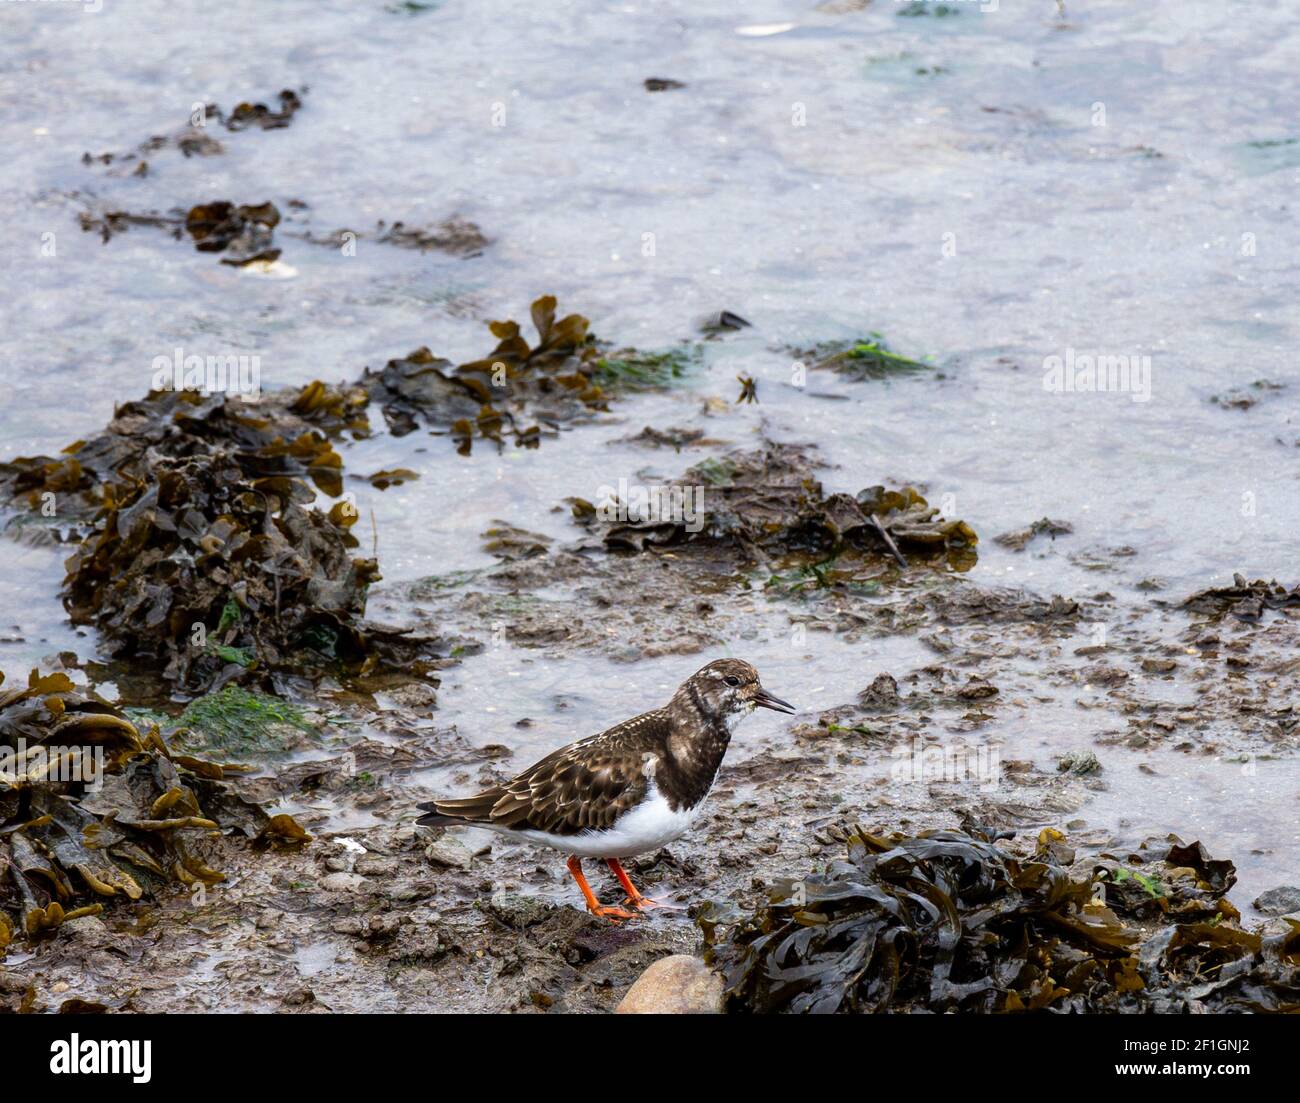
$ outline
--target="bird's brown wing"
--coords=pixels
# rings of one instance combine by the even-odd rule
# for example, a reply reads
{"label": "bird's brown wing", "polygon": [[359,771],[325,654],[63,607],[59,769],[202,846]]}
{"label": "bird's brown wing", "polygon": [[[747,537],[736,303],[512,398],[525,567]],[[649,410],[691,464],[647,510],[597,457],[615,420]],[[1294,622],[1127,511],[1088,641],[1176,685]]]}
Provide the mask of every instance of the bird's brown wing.
{"label": "bird's brown wing", "polygon": [[559,835],[573,835],[585,830],[606,828],[644,796],[648,785],[641,753],[618,748],[597,749],[579,744],[556,751],[507,784],[491,810],[491,822],[515,829],[529,828]]}
{"label": "bird's brown wing", "polygon": [[478,823],[518,830],[537,830],[563,836],[608,827],[644,797],[656,760],[654,740],[659,718],[652,713],[601,734],[557,750],[502,786],[467,799],[435,801],[419,806],[431,813],[417,821],[424,824]]}

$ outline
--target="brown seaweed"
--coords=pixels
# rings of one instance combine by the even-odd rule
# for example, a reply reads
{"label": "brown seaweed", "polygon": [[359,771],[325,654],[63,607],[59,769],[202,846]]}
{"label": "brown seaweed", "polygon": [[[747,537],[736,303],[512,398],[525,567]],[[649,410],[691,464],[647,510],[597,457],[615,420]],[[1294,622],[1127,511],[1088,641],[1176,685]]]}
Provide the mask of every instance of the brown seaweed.
{"label": "brown seaweed", "polygon": [[1198,898],[1194,908],[1163,907],[1130,875],[1149,913],[1143,926],[1117,889],[1113,869],[1080,873],[1060,832],[1043,831],[1031,855],[1000,847],[996,833],[968,822],[963,829],[881,837],[857,827],[846,835],[847,856],[818,873],[772,886],[768,903],[746,916],[712,904],[700,915],[712,964],[724,974],[729,1002],[735,1010],[817,1013],[840,1011],[1085,1012],[1300,1011],[1300,923],[1291,923],[1287,933],[1264,936],[1238,928],[1235,910],[1221,896],[1231,882],[1231,863],[1211,863],[1199,844],[1174,845],[1160,863],[1146,863],[1167,881],[1170,867],[1190,859],[1215,879],[1206,886],[1214,901],[1212,918]]}
{"label": "brown seaweed", "polygon": [[117,210],[85,210],[78,215],[82,231],[99,233],[104,243],[135,225],[166,230],[178,240],[187,234],[199,252],[229,252],[231,256],[222,262],[243,266],[257,260],[275,260],[281,252],[273,247],[274,231],[282,217],[275,203],[237,204],[227,200],[215,200],[193,206],[184,211],[135,213]]}
{"label": "brown seaweed", "polygon": [[[381,219],[371,234],[342,229],[326,235],[285,220],[274,203],[238,204],[228,200],[213,200],[186,208],[174,208],[169,212],[108,209],[82,198],[85,208],[77,215],[82,231],[98,233],[104,243],[135,226],[165,230],[178,240],[187,234],[200,252],[231,252],[221,263],[239,266],[278,259],[282,251],[272,245],[277,227],[282,235],[315,245],[336,248],[355,247],[356,241],[369,240],[382,244],[425,251],[437,250],[466,260],[480,255],[492,241],[471,221],[455,215],[430,228],[410,227],[399,221],[389,224]],[[289,209],[300,212],[307,205],[299,200],[289,200]]]}
{"label": "brown seaweed", "polygon": [[[357,439],[368,434],[367,397],[361,388],[335,387],[316,381],[297,391],[264,396],[255,404],[191,390],[155,390],[140,400],[119,405],[111,422],[100,435],[68,445],[59,456],[19,457],[0,464],[0,503],[21,509],[16,521],[25,528],[44,522],[60,538],[82,539],[95,516],[110,504],[107,485],[144,479],[146,453],[177,460],[221,450],[231,453],[247,475],[279,490],[288,490],[284,480],[309,480],[328,493],[340,493],[342,461],[329,441],[344,435]],[[311,501],[310,487],[298,490],[299,500]]]}
{"label": "brown seaweed", "polygon": [[[228,130],[237,131],[254,126],[264,130],[281,129],[289,126],[293,118],[303,105],[300,95],[291,89],[284,89],[278,95],[278,110],[273,110],[264,104],[243,102],[236,105],[222,121]],[[220,112],[216,111],[217,117],[221,118]]]}
{"label": "brown seaweed", "polygon": [[234,679],[275,680],[281,670],[368,676],[378,665],[395,664],[411,678],[428,678],[446,650],[438,641],[372,624],[363,619],[369,586],[379,577],[376,561],[354,556],[356,508],[342,501],[327,512],[313,506],[318,489],[334,497],[342,493],[342,463],[330,437],[367,432],[364,392],[315,383],[253,405],[224,396],[162,390],[120,408],[105,434],[71,446],[64,460],[41,457],[0,465],[0,493],[35,513],[54,494],[56,518],[80,544],[66,563],[65,600],[72,622],[100,627],[112,656],[153,659],[163,679],[193,694],[215,689]]}
{"label": "brown seaweed", "polygon": [[267,252],[271,246],[273,231],[280,221],[280,213],[273,203],[267,202],[256,205],[236,205],[228,201],[217,201],[194,206],[186,213],[185,226],[198,251],[205,252],[220,252],[230,249],[248,259]]}
{"label": "brown seaweed", "polygon": [[595,380],[599,355],[586,318],[573,313],[557,320],[555,297],[546,295],[532,303],[532,318],[538,337],[531,346],[515,321],[493,322],[489,328],[499,343],[485,358],[455,366],[420,347],[404,359],[391,360],[380,372],[367,371],[362,380],[373,402],[381,407],[391,433],[398,436],[414,431],[421,422],[453,437],[461,454],[470,454],[475,440],[487,440],[501,447],[508,436],[521,447],[536,447],[543,429],[582,418],[605,408],[606,394]]}
{"label": "brown seaweed", "polygon": [[[19,932],[33,940],[79,917],[98,914],[117,903],[155,898],[171,885],[211,885],[225,879],[205,861],[208,835],[237,825],[231,820],[209,818],[198,792],[220,790],[224,771],[220,765],[173,754],[155,727],[143,732],[108,702],[76,689],[67,674],[31,672],[25,687],[0,688],[0,908],[0,958]],[[306,835],[287,815],[268,816],[258,805],[228,796],[261,833],[286,838]]]}
{"label": "brown seaweed", "polygon": [[[256,127],[265,130],[287,128],[302,105],[301,93],[286,88],[277,95],[278,111],[262,103],[240,102],[226,114],[216,103],[196,105],[189,124],[179,131],[166,135],[154,135],[139,144],[133,151],[126,153],[82,154],[82,164],[120,165],[131,166],[130,171],[132,175],[147,175],[149,168],[148,157],[168,149],[178,150],[187,158],[194,156],[212,156],[224,153],[224,145],[208,133],[209,123],[215,123],[232,132]],[[111,171],[109,175],[122,175]]]}
{"label": "brown seaweed", "polygon": [[[812,473],[814,464],[805,449],[794,445],[770,444],[756,451],[737,450],[696,465],[661,489],[660,501],[700,503],[699,514],[663,509],[635,517],[628,504],[604,503],[605,511],[579,498],[572,503],[575,520],[597,536],[605,547],[641,552],[648,549],[729,546],[766,557],[798,553],[823,559],[846,554],[894,554],[900,547],[920,555],[944,555],[962,570],[974,562],[977,535],[965,521],[942,518],[914,488],[868,487],[854,496],[841,493],[826,494]],[[605,520],[611,511],[618,519]]]}
{"label": "brown seaweed", "polygon": [[1047,535],[1053,542],[1057,536],[1070,534],[1074,531],[1070,524],[1044,517],[1020,529],[1010,531],[999,535],[994,538],[995,543],[1017,552],[1021,551],[1038,536]]}
{"label": "brown seaweed", "polygon": [[1260,621],[1267,610],[1286,610],[1300,607],[1300,583],[1288,589],[1276,581],[1256,580],[1248,583],[1241,574],[1234,574],[1233,586],[1206,589],[1190,596],[1181,604],[1184,609],[1217,617],[1228,615],[1245,622],[1252,623]]}
{"label": "brown seaweed", "polygon": [[431,228],[409,227],[399,220],[389,225],[382,221],[378,222],[376,240],[383,243],[422,251],[441,251],[468,259],[480,255],[490,242],[476,224],[459,216],[452,216]]}

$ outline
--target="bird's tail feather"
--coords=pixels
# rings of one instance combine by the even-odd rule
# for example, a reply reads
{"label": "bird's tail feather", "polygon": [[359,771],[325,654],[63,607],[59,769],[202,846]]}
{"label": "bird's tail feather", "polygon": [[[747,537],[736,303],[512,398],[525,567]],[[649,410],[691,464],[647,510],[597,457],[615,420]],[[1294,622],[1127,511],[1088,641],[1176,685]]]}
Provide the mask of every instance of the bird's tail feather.
{"label": "bird's tail feather", "polygon": [[417,807],[426,814],[416,820],[417,825],[429,827],[463,825],[487,821],[491,819],[491,811],[501,794],[485,793],[473,797],[447,800],[436,800],[419,804]]}

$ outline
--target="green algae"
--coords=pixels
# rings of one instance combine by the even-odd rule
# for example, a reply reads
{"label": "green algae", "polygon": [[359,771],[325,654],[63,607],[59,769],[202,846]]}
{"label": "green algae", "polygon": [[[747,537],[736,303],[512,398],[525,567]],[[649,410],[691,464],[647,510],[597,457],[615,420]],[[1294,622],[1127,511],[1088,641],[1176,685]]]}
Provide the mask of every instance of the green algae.
{"label": "green algae", "polygon": [[832,370],[856,380],[880,380],[894,376],[932,370],[933,365],[901,355],[890,348],[878,332],[849,343],[829,343],[818,346],[813,352],[813,368]]}
{"label": "green algae", "polygon": [[627,349],[609,356],[603,356],[595,361],[593,380],[603,388],[613,391],[632,391],[662,389],[681,383],[700,363],[700,349],[693,347],[652,352]]}
{"label": "green algae", "polygon": [[319,729],[302,709],[284,700],[237,686],[226,686],[218,692],[193,700],[171,724],[175,729],[177,742],[191,749],[218,751],[231,756],[267,757],[283,754],[304,742],[304,737],[318,733]]}

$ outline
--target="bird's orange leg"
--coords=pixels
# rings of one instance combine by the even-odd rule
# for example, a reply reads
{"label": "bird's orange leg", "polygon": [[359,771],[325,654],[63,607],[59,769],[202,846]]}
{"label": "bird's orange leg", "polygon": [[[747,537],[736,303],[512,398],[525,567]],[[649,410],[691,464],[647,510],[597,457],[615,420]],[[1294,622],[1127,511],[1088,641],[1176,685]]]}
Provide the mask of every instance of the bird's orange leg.
{"label": "bird's orange leg", "polygon": [[637,890],[619,861],[611,858],[606,860],[609,867],[618,879],[628,895],[628,903],[639,910],[645,910],[653,908],[666,908],[680,911],[680,906],[644,896]]}
{"label": "bird's orange leg", "polygon": [[616,923],[624,919],[634,918],[634,913],[619,907],[602,905],[592,891],[582,871],[580,860],[577,856],[571,856],[567,863],[567,868],[576,881],[585,899],[588,910],[595,916],[608,919]]}

